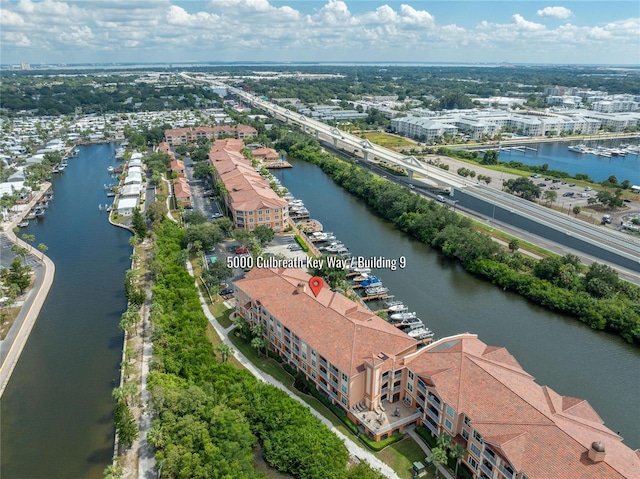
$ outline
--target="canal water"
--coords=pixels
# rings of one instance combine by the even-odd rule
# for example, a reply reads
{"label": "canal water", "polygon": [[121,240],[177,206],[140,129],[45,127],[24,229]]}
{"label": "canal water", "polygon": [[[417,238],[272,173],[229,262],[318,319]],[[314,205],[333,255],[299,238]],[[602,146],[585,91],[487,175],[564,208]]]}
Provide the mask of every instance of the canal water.
{"label": "canal water", "polygon": [[130,264],[129,232],[108,224],[106,212],[100,212],[97,205],[108,202],[102,186],[114,181],[107,172],[107,165],[115,165],[113,144],[79,146],[80,156],[71,159],[64,173],[53,179],[54,198],[44,219],[32,223],[24,232],[35,235],[35,244],[44,243],[49,247],[47,254],[56,264],[56,272],[53,285],[3,396],[1,407],[1,475],[3,479],[46,478],[83,479],[102,478],[104,468],[110,463],[114,438],[112,389],[118,385],[123,336],[118,327],[120,316],[127,306],[124,297],[124,275]]}
{"label": "canal water", "polygon": [[[583,143],[592,149],[600,146],[610,148],[631,142],[624,139],[614,139],[610,140],[600,140],[561,142],[553,142],[524,145],[530,148],[534,148],[538,151],[526,150],[522,152],[510,150],[500,152],[499,159],[503,162],[518,161],[528,165],[540,166],[547,163],[551,169],[567,172],[573,176],[577,173],[583,173],[588,174],[590,178],[597,182],[605,180],[611,175],[615,175],[619,181],[629,180],[634,185],[640,185],[640,156],[636,154],[629,154],[623,157],[604,157],[591,154],[580,154],[568,150],[568,146]],[[638,140],[634,139],[632,143],[637,144]]]}
{"label": "canal water", "polygon": [[291,160],[294,168],[280,171],[274,174],[292,194],[303,201],[313,217],[322,223],[325,231],[332,231],[349,249],[354,256],[394,258],[406,257],[406,268],[401,270],[373,270],[396,297],[406,303],[439,338],[463,332],[477,333],[486,344],[506,347],[527,372],[533,375],[540,385],[548,385],[560,394],[588,400],[609,427],[623,436],[627,445],[635,449],[640,447],[640,377],[638,373],[640,350],[607,333],[594,331],[576,320],[553,313],[530,303],[515,294],[505,292],[466,273],[460,266],[420,243],[409,238],[391,224],[378,218],[360,201],[338,186],[316,166],[301,161]]}

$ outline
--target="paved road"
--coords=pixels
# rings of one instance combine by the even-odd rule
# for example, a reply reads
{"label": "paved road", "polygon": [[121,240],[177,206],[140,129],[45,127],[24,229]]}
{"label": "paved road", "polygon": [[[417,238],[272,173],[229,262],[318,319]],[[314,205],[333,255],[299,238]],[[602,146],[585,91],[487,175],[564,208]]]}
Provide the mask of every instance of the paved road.
{"label": "paved road", "polygon": [[[32,250],[31,256],[35,274],[33,287],[7,336],[0,345],[2,361],[0,365],[0,398],[3,393],[22,351],[52,285],[55,272],[55,265],[48,257],[38,250]],[[51,187],[50,183],[43,183],[40,191],[34,196],[28,208],[11,220],[2,224],[4,232],[2,242],[3,248],[10,248],[9,241],[28,249],[32,247],[17,237],[12,229],[20,222],[22,218],[42,195],[46,191]]]}

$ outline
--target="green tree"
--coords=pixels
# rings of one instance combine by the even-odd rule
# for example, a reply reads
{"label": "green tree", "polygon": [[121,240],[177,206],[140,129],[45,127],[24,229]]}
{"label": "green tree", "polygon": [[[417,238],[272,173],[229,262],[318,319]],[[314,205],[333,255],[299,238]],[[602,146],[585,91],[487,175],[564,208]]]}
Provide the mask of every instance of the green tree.
{"label": "green tree", "polygon": [[513,253],[514,253],[519,249],[520,245],[520,243],[518,239],[516,238],[512,238],[508,245],[509,250]]}
{"label": "green tree", "polygon": [[255,228],[253,232],[255,237],[259,242],[262,247],[274,239],[274,231],[269,227],[265,225],[260,225]]}
{"label": "green tree", "polygon": [[152,223],[156,224],[162,221],[166,217],[168,213],[168,209],[164,201],[156,201],[150,205],[146,212],[146,216]]}
{"label": "green tree", "polygon": [[124,473],[124,469],[120,463],[119,458],[116,458],[110,465],[106,467],[103,473],[103,479],[121,479]]}
{"label": "green tree", "polygon": [[449,452],[449,456],[456,461],[456,465],[454,475],[454,477],[458,477],[457,472],[458,474],[458,469],[461,461],[464,457],[466,451],[464,447],[457,443],[452,447],[450,448]]}
{"label": "green tree", "polygon": [[572,211],[574,214],[576,218],[578,218],[577,217],[581,211],[581,207],[576,205],[576,206],[573,207]]}
{"label": "green tree", "polygon": [[39,243],[38,248],[38,250],[44,254],[45,253],[48,251],[48,247],[47,245],[43,243]]}
{"label": "green tree", "polygon": [[232,348],[227,344],[222,342],[218,344],[215,348],[216,352],[218,352],[221,356],[221,361],[223,362],[227,362],[228,358],[234,354],[234,349]]}
{"label": "green tree", "polygon": [[[21,235],[21,239],[26,242],[28,243],[34,242],[35,240],[35,235],[31,234],[26,234],[26,233]],[[29,251],[31,251],[32,246],[29,243]]]}
{"label": "green tree", "polygon": [[133,212],[132,221],[132,227],[135,233],[138,237],[142,239],[146,237],[147,233],[146,224],[145,226],[144,218],[139,208],[135,208]]}
{"label": "green tree", "polygon": [[527,200],[532,201],[540,197],[541,193],[540,187],[534,184],[529,178],[523,177],[518,177],[520,178],[507,180],[504,184],[504,188],[509,192],[518,195]]}
{"label": "green tree", "polygon": [[231,268],[227,267],[226,262],[221,260],[217,260],[212,263],[209,263],[207,271],[206,270],[205,275],[210,286],[217,287],[225,281],[233,276],[233,272]]}
{"label": "green tree", "polygon": [[253,239],[253,234],[248,230],[241,228],[237,228],[232,231],[232,235],[235,240],[240,244],[240,247],[246,248],[251,242],[252,237]]}
{"label": "green tree", "polygon": [[489,150],[484,153],[481,163],[481,164],[488,165],[494,165],[498,163],[498,158],[499,154],[497,150]]}
{"label": "green tree", "polygon": [[193,176],[196,178],[205,180],[211,178],[215,170],[213,166],[205,162],[200,162],[195,165],[193,171]]}
{"label": "green tree", "polygon": [[128,448],[132,445],[134,440],[138,437],[138,430],[133,415],[124,400],[118,400],[116,406],[114,422],[115,423],[116,433],[118,437],[119,445],[124,448]]}
{"label": "green tree", "polygon": [[447,463],[447,454],[446,450],[440,447],[436,447],[432,449],[432,459],[434,467],[435,467],[434,478],[438,479],[439,475],[439,467],[442,465]]}
{"label": "green tree", "polygon": [[186,224],[195,225],[202,224],[207,222],[207,218],[201,211],[195,210],[185,211],[183,214],[183,219]]}
{"label": "green tree", "polygon": [[557,192],[552,190],[547,190],[543,192],[543,197],[547,205],[556,201],[557,199]]}

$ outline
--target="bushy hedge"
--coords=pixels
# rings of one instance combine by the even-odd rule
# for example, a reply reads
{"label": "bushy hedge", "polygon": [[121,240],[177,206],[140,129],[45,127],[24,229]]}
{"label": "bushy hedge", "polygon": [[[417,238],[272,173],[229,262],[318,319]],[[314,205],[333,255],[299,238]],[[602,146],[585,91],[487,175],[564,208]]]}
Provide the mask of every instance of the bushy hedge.
{"label": "bushy hedge", "polygon": [[184,233],[172,222],[166,220],[158,227],[157,238],[149,267],[155,278],[151,319],[153,325],[154,365],[148,379],[155,417],[149,439],[155,448],[157,461],[163,461],[162,476],[174,478],[252,478],[257,476],[253,467],[253,448],[261,441],[265,460],[279,470],[301,478],[342,478],[347,476],[348,453],[344,444],[302,405],[275,387],[258,381],[248,371],[233,368],[229,363],[218,362],[212,346],[206,336],[207,320],[202,310],[193,280],[183,266],[181,248]]}
{"label": "bushy hedge", "polygon": [[364,434],[360,434],[359,437],[362,442],[373,451],[378,452],[382,450],[388,446],[397,442],[404,438],[404,434],[395,434],[385,439],[378,442],[374,441]]}

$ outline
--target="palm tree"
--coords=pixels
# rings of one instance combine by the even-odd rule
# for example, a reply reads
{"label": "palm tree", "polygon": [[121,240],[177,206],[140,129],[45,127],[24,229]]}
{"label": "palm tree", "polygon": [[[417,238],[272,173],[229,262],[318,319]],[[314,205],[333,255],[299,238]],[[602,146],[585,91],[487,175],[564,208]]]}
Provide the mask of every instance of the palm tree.
{"label": "palm tree", "polygon": [[229,346],[229,345],[225,343],[221,343],[216,346],[215,350],[219,353],[220,353],[222,362],[227,362],[228,358],[235,353],[234,349]]}
{"label": "palm tree", "polygon": [[447,460],[447,454],[445,449],[440,447],[436,447],[432,449],[432,461],[434,465],[435,469],[434,478],[438,479],[439,475],[439,465],[446,464]]}
{"label": "palm tree", "polygon": [[251,341],[251,346],[257,350],[258,352],[258,358],[260,355],[260,349],[263,347],[267,348],[266,347],[267,343],[265,339],[259,336],[255,336]]}
{"label": "palm tree", "polygon": [[456,464],[454,476],[457,477],[458,468],[460,463],[461,459],[463,459],[466,451],[464,447],[457,443],[450,449],[449,453],[450,457],[456,460]]}
{"label": "palm tree", "polygon": [[450,446],[451,442],[451,436],[450,436],[445,432],[443,432],[437,439],[437,444],[439,448],[446,451]]}

